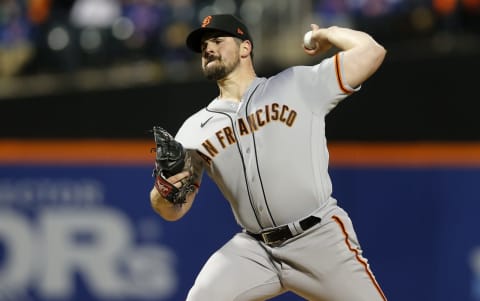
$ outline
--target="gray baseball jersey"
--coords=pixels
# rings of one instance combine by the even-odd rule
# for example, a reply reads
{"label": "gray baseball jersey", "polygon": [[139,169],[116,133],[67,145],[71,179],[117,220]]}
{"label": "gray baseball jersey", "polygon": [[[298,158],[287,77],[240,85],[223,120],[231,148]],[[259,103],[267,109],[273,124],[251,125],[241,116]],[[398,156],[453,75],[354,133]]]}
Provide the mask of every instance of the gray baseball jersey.
{"label": "gray baseball jersey", "polygon": [[261,230],[290,223],[311,215],[322,208],[331,196],[332,187],[328,172],[329,156],[326,145],[324,117],[343,99],[354,90],[346,84],[340,75],[341,53],[314,66],[294,66],[270,78],[256,78],[250,86],[240,102],[223,99],[214,99],[208,106],[187,119],[175,137],[189,150],[194,150],[193,156],[198,166],[202,166],[218,186],[230,204],[238,223],[248,231],[256,233]]}
{"label": "gray baseball jersey", "polygon": [[[373,275],[359,245],[353,226],[347,214],[339,207],[332,195],[332,185],[328,173],[329,156],[326,143],[324,118],[338,103],[354,90],[341,77],[341,53],[314,66],[298,66],[290,68],[270,78],[255,78],[240,102],[215,99],[206,107],[188,119],[179,130],[176,137],[192,154],[195,164],[195,175],[199,181],[204,169],[214,181],[230,203],[238,223],[247,230],[237,234],[210,257],[201,270],[187,296],[187,301],[216,300],[232,300],[239,301],[264,300],[291,291],[308,300],[353,301],[387,301]],[[285,225],[296,236],[275,245],[257,239],[260,231]],[[302,222],[313,218],[321,222],[303,231]]]}

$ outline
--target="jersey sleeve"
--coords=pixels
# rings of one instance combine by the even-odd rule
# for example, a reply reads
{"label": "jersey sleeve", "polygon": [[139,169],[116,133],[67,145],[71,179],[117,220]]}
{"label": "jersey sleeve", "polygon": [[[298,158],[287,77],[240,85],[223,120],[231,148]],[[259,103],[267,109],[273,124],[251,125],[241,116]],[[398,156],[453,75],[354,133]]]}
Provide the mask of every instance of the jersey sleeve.
{"label": "jersey sleeve", "polygon": [[198,187],[200,186],[203,175],[204,168],[203,163],[203,161],[199,155],[195,150],[187,149],[187,153],[188,151],[191,157],[193,168],[193,179],[194,184]]}
{"label": "jersey sleeve", "polygon": [[201,123],[207,118],[212,115],[203,108],[186,119],[181,126],[175,135],[175,139],[182,144],[185,149],[191,149],[195,150],[199,149],[200,144],[203,142],[202,138],[205,133],[201,127]]}
{"label": "jersey sleeve", "polygon": [[[194,170],[194,180],[195,184],[200,185],[203,176],[204,166],[204,162],[197,152],[199,143],[198,137],[199,137],[196,133],[198,126],[199,122],[199,112],[186,120],[182,125],[175,136],[175,140],[181,143],[183,147],[187,150],[191,156],[193,166]],[[197,124],[197,127],[194,126]]]}
{"label": "jersey sleeve", "polygon": [[299,79],[299,83],[303,92],[303,99],[309,103],[314,111],[318,113],[328,114],[338,103],[354,92],[360,90],[360,86],[355,88],[351,87],[346,83],[343,72],[343,52],[340,52],[335,55],[324,60],[317,65],[311,66],[299,67],[300,69],[295,72]]}

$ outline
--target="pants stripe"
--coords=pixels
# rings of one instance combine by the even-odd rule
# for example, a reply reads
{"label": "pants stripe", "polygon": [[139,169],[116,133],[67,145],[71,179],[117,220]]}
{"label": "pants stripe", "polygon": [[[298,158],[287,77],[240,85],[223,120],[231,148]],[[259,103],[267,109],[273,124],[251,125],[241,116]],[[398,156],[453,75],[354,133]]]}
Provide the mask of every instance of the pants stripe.
{"label": "pants stripe", "polygon": [[349,250],[354,253],[357,260],[357,261],[363,265],[366,272],[376,289],[379,293],[384,301],[388,301],[387,300],[384,294],[376,280],[367,263],[361,256],[358,251],[358,250],[352,247],[349,240],[349,236],[347,232],[344,224],[338,216],[332,216],[332,218],[340,227],[345,237],[345,242]]}

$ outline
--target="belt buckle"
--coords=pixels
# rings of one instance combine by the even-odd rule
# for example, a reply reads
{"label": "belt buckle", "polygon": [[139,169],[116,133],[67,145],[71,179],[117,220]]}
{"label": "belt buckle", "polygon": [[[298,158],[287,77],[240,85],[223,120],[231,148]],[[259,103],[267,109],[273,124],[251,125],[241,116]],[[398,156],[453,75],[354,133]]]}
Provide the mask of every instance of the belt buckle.
{"label": "belt buckle", "polygon": [[280,239],[272,240],[269,239],[269,235],[274,232],[276,232],[280,229],[276,229],[274,230],[266,231],[261,233],[262,240],[268,245],[272,245],[280,243],[284,241],[284,239]]}
{"label": "belt buckle", "polygon": [[271,245],[276,243],[279,242],[278,240],[274,241],[270,241],[268,237],[268,234],[272,232],[264,232],[266,233],[261,233],[262,240],[268,245]]}

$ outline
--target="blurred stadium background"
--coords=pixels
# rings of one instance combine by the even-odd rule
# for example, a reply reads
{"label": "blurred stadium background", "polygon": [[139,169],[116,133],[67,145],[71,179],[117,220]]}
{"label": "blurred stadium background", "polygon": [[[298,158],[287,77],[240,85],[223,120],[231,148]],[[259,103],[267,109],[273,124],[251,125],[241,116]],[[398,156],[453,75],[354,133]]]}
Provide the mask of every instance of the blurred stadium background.
{"label": "blurred stadium background", "polygon": [[[139,138],[158,118],[160,110],[168,108],[176,113],[168,115],[167,128],[177,130],[180,121],[203,105],[215,92],[215,86],[203,84],[197,56],[184,48],[184,36],[207,14],[218,12],[236,13],[251,27],[255,43],[255,63],[259,76],[267,76],[293,64],[308,64],[316,62],[319,58],[309,58],[299,51],[302,36],[312,22],[325,26],[335,24],[367,31],[388,49],[388,56],[382,68],[357,98],[369,98],[337,110],[337,121],[329,129],[330,139],[355,139],[410,140],[414,139],[459,140],[479,138],[476,114],[478,103],[473,95],[480,59],[480,5],[478,0],[332,0],[309,1],[265,0],[260,1],[126,0],[23,0],[5,0],[0,2],[0,109],[5,113],[0,123],[0,135],[7,137],[82,136]],[[350,127],[348,120],[357,121],[357,127]],[[194,89],[198,92],[195,97],[189,92]]]}
{"label": "blurred stadium background", "polygon": [[[389,300],[480,301],[480,189],[480,132],[478,88],[480,64],[480,0],[209,0],[0,0],[0,301],[61,300],[181,300],[206,258],[238,229],[225,203],[208,178],[201,192],[201,200],[185,220],[172,224],[163,222],[150,211],[148,197],[152,162],[150,128],[159,124],[174,133],[185,118],[209,102],[216,94],[216,86],[202,79],[198,58],[184,47],[185,37],[208,13],[234,13],[246,21],[253,35],[257,75],[266,77],[294,64],[314,64],[322,58],[308,58],[301,50],[301,41],[310,24],[346,26],[371,33],[389,52],[380,70],[355,94],[339,105],[327,118],[327,135],[332,147],[332,177],[337,198],[353,217],[366,253]],[[288,294],[274,300],[301,300]]]}

